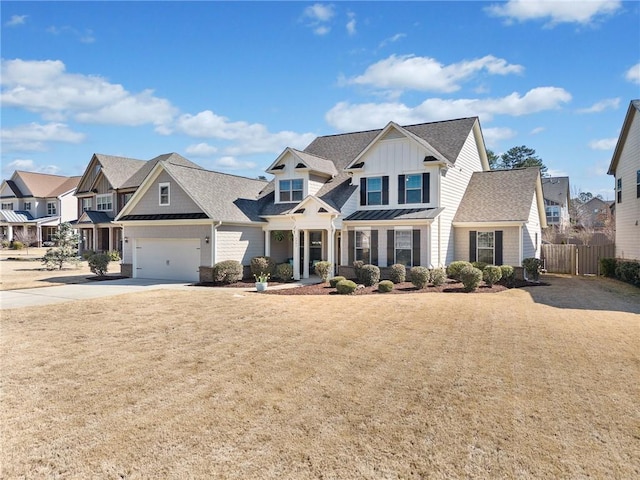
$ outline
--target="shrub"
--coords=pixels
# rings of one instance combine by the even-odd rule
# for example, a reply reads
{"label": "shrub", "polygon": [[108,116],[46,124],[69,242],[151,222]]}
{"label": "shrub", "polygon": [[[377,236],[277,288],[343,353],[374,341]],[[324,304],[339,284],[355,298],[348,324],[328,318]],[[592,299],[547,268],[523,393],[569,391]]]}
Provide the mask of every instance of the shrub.
{"label": "shrub", "polygon": [[420,266],[412,267],[409,273],[409,277],[412,284],[416,287],[420,289],[425,288],[429,284],[430,278],[430,274],[429,270],[425,267]]}
{"label": "shrub", "polygon": [[430,271],[430,279],[431,283],[435,286],[440,286],[444,284],[446,280],[446,271],[442,268],[436,268]]}
{"label": "shrub", "polygon": [[617,265],[615,271],[617,278],[625,282],[629,283],[633,285],[640,286],[640,262],[636,261],[626,260],[618,260]]}
{"label": "shrub", "polygon": [[502,265],[499,267],[501,270],[501,280],[506,286],[510,287],[514,285],[515,277],[515,271],[513,267],[509,265]]}
{"label": "shrub", "polygon": [[378,283],[378,291],[382,293],[386,293],[392,291],[394,287],[394,283],[392,281],[388,280],[384,280]]}
{"label": "shrub", "polygon": [[603,276],[608,277],[616,277],[616,263],[617,263],[615,258],[600,258],[599,263],[600,261],[600,271]]}
{"label": "shrub", "polygon": [[480,270],[470,265],[462,268],[459,274],[461,283],[463,283],[465,292],[470,292],[476,289],[479,285],[482,279],[483,274]]}
{"label": "shrub", "polygon": [[542,267],[542,262],[540,259],[531,257],[523,259],[522,264],[527,274],[527,278],[534,281],[538,281],[541,267]]}
{"label": "shrub", "polygon": [[286,282],[290,281],[293,277],[293,266],[288,263],[277,264],[276,268],[275,277],[280,279]]}
{"label": "shrub", "polygon": [[346,278],[342,276],[338,276],[331,278],[329,281],[330,285],[332,288],[336,288],[337,285],[340,281],[345,280],[346,280]]}
{"label": "shrub", "polygon": [[380,281],[380,268],[374,265],[368,264],[362,267],[360,271],[360,282],[366,286],[372,286],[376,284]]}
{"label": "shrub", "polygon": [[111,256],[107,253],[96,253],[88,258],[88,265],[92,273],[93,273],[99,276],[105,276],[108,270],[108,265],[111,260]]}
{"label": "shrub", "polygon": [[446,272],[448,277],[460,281],[460,272],[463,268],[467,266],[472,267],[471,263],[466,261],[455,261],[447,266]]}
{"label": "shrub", "polygon": [[364,261],[357,260],[353,262],[354,271],[358,282],[362,283],[361,274],[361,270],[364,265]]}
{"label": "shrub", "polygon": [[10,241],[8,240],[2,240],[1,244],[2,248],[8,248],[10,245]]}
{"label": "shrub", "polygon": [[500,267],[491,265],[487,265],[483,270],[483,279],[490,288],[494,284],[498,282],[502,277],[502,271]]}
{"label": "shrub", "polygon": [[401,264],[394,264],[390,266],[389,275],[390,279],[394,284],[406,282],[406,267]]}
{"label": "shrub", "polygon": [[327,282],[332,265],[330,262],[326,261],[320,261],[315,264],[315,273],[319,276],[320,276],[323,282]]}
{"label": "shrub", "polygon": [[12,249],[15,250],[21,250],[25,247],[24,246],[23,242],[15,240],[14,240],[12,245]]}
{"label": "shrub", "polygon": [[483,271],[485,267],[489,265],[489,264],[485,262],[475,261],[476,262],[472,262],[472,266],[482,271]]}
{"label": "shrub", "polygon": [[250,267],[252,275],[259,275],[263,273],[271,275],[275,275],[275,269],[276,263],[270,257],[262,256],[258,256],[252,258],[250,262]]}
{"label": "shrub", "polygon": [[84,250],[82,254],[82,258],[85,260],[87,260],[96,253],[94,250],[88,249],[86,250]]}
{"label": "shrub", "polygon": [[238,261],[232,260],[227,260],[215,264],[213,268],[213,281],[217,283],[230,284],[240,281],[243,277],[243,266]]}
{"label": "shrub", "polygon": [[111,261],[120,261],[121,259],[119,252],[117,250],[113,250],[108,252],[107,253],[107,254],[110,258]]}
{"label": "shrub", "polygon": [[342,295],[346,294],[350,294],[354,292],[355,291],[357,286],[355,282],[348,280],[345,279],[337,283],[336,288],[337,292]]}

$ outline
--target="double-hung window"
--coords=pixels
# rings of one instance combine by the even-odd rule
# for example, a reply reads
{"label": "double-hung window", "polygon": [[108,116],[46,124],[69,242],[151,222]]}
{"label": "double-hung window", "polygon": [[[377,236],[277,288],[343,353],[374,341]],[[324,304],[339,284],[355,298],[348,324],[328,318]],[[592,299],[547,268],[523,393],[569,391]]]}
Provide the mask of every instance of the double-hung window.
{"label": "double-hung window", "polygon": [[97,211],[113,211],[112,194],[103,194],[101,195],[97,195],[96,197]]}
{"label": "double-hung window", "polygon": [[489,264],[494,264],[494,232],[477,232],[477,262],[483,262]]}
{"label": "double-hung window", "polygon": [[617,198],[617,203],[621,203],[622,199],[622,178],[618,178],[617,181],[617,186],[616,190]]}
{"label": "double-hung window", "polygon": [[407,204],[430,203],[430,173],[426,172],[413,174],[403,174],[398,176],[398,204]]}
{"label": "double-hung window", "polygon": [[24,202],[24,210],[30,211],[31,209],[31,202]]}
{"label": "double-hung window", "polygon": [[133,192],[129,192],[131,193],[127,193],[123,194],[123,202],[122,204],[123,206],[127,204],[132,197],[133,196]]}
{"label": "double-hung window", "polygon": [[57,214],[57,205],[55,201],[51,201],[47,202],[47,215],[49,216],[53,216]]}
{"label": "double-hung window", "polygon": [[92,198],[90,197],[86,198],[82,198],[82,211],[88,211],[92,209]]}
{"label": "double-hung window", "polygon": [[412,229],[409,228],[405,229],[395,229],[395,263],[404,265],[410,267],[413,265],[412,259],[413,245],[412,246],[413,233]]}
{"label": "double-hung window", "polygon": [[160,183],[159,186],[159,205],[163,206],[167,206],[170,205],[170,183],[166,182],[167,183]]}
{"label": "double-hung window", "polygon": [[552,205],[553,206],[547,206],[545,207],[546,211],[547,222],[551,224],[556,224],[560,222],[560,208],[561,207]]}
{"label": "double-hung window", "polygon": [[370,177],[366,179],[367,186],[366,189],[367,193],[366,204],[369,205],[382,205],[382,194],[383,190],[382,177]]}
{"label": "double-hung window", "polygon": [[289,180],[280,180],[279,183],[280,202],[288,202],[301,201],[303,196],[303,179],[291,179]]}
{"label": "double-hung window", "polygon": [[1,209],[4,210],[13,210],[13,203],[2,203],[1,205]]}
{"label": "double-hung window", "polygon": [[355,260],[364,261],[367,265],[371,260],[371,232],[368,230],[356,230],[355,235]]}

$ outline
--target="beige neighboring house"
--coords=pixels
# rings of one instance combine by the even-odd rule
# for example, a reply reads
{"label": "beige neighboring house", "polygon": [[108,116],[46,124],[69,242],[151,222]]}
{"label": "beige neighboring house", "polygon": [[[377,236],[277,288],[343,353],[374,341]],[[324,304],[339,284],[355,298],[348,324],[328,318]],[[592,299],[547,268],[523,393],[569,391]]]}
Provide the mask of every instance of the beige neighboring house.
{"label": "beige neighboring house", "polygon": [[71,177],[24,171],[15,171],[10,179],[2,181],[0,188],[0,234],[4,240],[31,239],[32,243],[38,246],[42,246],[43,242],[48,242],[56,231],[60,223],[76,221],[77,217],[76,201],[74,195],[80,176]]}
{"label": "beige neighboring house", "polygon": [[608,172],[615,177],[615,219],[616,223],[615,238],[615,245],[616,257],[631,260],[640,260],[640,100],[636,99],[630,102]]}
{"label": "beige neighboring house", "polygon": [[547,226],[556,227],[561,233],[571,226],[569,209],[570,205],[570,190],[569,177],[542,177],[542,185],[545,207]]}

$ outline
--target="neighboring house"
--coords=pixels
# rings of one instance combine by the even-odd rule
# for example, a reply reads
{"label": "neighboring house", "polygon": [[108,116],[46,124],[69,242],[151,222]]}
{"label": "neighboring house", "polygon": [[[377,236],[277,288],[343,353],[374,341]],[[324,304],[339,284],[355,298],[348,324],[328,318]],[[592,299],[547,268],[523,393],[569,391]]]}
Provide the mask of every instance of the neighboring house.
{"label": "neighboring house", "polygon": [[561,232],[570,226],[570,214],[569,210],[570,204],[570,196],[569,177],[542,177],[542,185],[547,223],[547,225],[557,227]]}
{"label": "neighboring house", "polygon": [[81,177],[70,177],[33,172],[15,171],[9,180],[3,180],[0,189],[1,210],[0,215],[0,226],[2,238],[8,240],[27,239],[40,247],[43,242],[50,241],[60,223],[74,221],[77,217],[76,201],[73,195]]}
{"label": "neighboring house", "polygon": [[587,227],[595,229],[601,229],[607,227],[611,222],[613,217],[611,209],[612,202],[603,200],[599,198],[595,197],[590,200],[579,207],[580,213],[578,221],[578,224]]}
{"label": "neighboring house", "polygon": [[608,172],[615,177],[615,217],[616,221],[615,240],[616,257],[620,258],[640,260],[640,100],[632,100],[629,105]]}
{"label": "neighboring house", "polygon": [[402,127],[392,122],[383,129],[318,137],[303,151],[287,147],[265,171],[275,176],[269,183],[208,171],[196,166],[177,165],[169,160],[174,154],[146,169],[147,175],[114,221],[123,225],[123,273],[142,278],[207,279],[213,265],[223,260],[238,260],[246,266],[254,255],[268,255],[278,263],[290,262],[294,268],[294,278],[309,277],[316,261],[325,260],[337,268],[351,266],[355,259],[385,267],[398,263],[410,266],[444,266],[455,260],[479,259],[491,263],[519,265],[524,257],[538,255],[542,227],[546,226],[541,185],[538,168],[495,172],[490,172],[479,121],[474,117]]}

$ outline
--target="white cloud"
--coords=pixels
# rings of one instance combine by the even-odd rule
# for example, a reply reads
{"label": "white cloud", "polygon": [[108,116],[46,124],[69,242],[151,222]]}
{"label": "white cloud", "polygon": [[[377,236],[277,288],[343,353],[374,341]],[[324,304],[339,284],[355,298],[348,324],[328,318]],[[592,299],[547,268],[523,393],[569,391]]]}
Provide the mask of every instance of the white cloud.
{"label": "white cloud", "polygon": [[3,166],[3,172],[8,176],[13,173],[13,171],[17,170],[34,172],[52,174],[56,174],[60,172],[60,167],[53,165],[49,165],[41,166],[36,164],[33,160],[27,159],[17,159],[10,162]]}
{"label": "white cloud", "polygon": [[493,128],[483,128],[483,135],[485,142],[489,148],[494,148],[500,141],[509,139],[515,137],[517,134],[517,132],[509,128],[505,127],[495,127]]}
{"label": "white cloud", "polygon": [[365,129],[381,128],[390,121],[394,121],[400,124],[408,124],[472,116],[478,116],[484,121],[489,121],[496,115],[522,116],[548,110],[557,109],[572,99],[571,94],[562,88],[554,87],[537,87],[522,95],[516,92],[504,97],[483,99],[442,99],[436,98],[428,99],[413,108],[401,103],[396,102],[378,103],[352,104],[348,102],[340,102],[325,114],[326,122],[340,131],[355,131]]}
{"label": "white cloud", "polygon": [[185,150],[187,154],[198,157],[205,157],[210,156],[218,152],[218,148],[203,142],[204,143],[200,143],[187,146]]}
{"label": "white cloud", "polygon": [[1,77],[2,91],[0,98],[2,105],[21,108],[41,114],[46,120],[61,121],[70,118],[86,123],[136,126],[146,124],[162,125],[172,120],[177,111],[168,100],[153,96],[153,90],[146,90],[140,93],[132,93],[124,89],[122,85],[111,83],[102,77],[67,73],[64,63],[58,60],[31,61],[17,60],[2,60]]}
{"label": "white cloud", "polygon": [[368,85],[378,88],[387,89],[404,90],[408,89],[424,91],[452,92],[460,89],[460,83],[471,78],[479,72],[484,71],[493,75],[519,74],[524,70],[523,66],[510,64],[505,60],[490,55],[469,61],[463,61],[448,65],[443,65],[434,58],[409,55],[401,56],[392,55],[387,58],[369,66],[363,74],[347,80],[349,84]]}
{"label": "white cloud", "polygon": [[569,174],[564,170],[549,168],[548,167],[547,174],[548,176],[553,177],[560,177],[569,176]]}
{"label": "white cloud", "polygon": [[314,29],[314,33],[319,36],[322,36],[327,34],[330,32],[331,28],[327,26],[323,25],[315,27]]}
{"label": "white cloud", "polygon": [[5,21],[5,26],[9,27],[23,25],[26,23],[26,18],[27,20],[28,15],[12,15],[10,19],[6,23]]}
{"label": "white cloud", "polygon": [[605,99],[598,102],[589,107],[583,109],[579,109],[577,113],[598,113],[603,111],[607,109],[617,109],[620,102],[620,98],[612,98],[610,99]]}
{"label": "white cloud", "polygon": [[350,12],[348,15],[349,16],[349,20],[346,25],[347,33],[351,36],[355,35],[357,33],[357,29],[356,25],[357,23],[355,18],[355,14]]}
{"label": "white cloud", "polygon": [[590,141],[588,145],[590,149],[597,150],[613,150],[617,143],[618,139],[616,136],[611,138],[601,139]]}
{"label": "white cloud", "polygon": [[630,82],[638,84],[640,84],[640,63],[639,63],[629,68],[625,74],[625,79]]}
{"label": "white cloud", "polygon": [[235,158],[231,156],[227,156],[217,159],[214,163],[215,167],[222,170],[250,170],[256,168],[257,164],[255,162],[247,161],[240,161]]}
{"label": "white cloud", "polygon": [[403,33],[398,33],[384,40],[379,44],[379,48],[382,48],[391,43],[394,43],[407,36]]}
{"label": "white cloud", "polygon": [[506,18],[507,22],[537,20],[543,19],[547,21],[546,26],[552,26],[562,23],[576,23],[585,25],[593,22],[600,18],[611,15],[621,8],[621,0],[600,0],[578,1],[556,0],[510,0],[505,3],[493,4],[485,9],[490,15]]}
{"label": "white cloud", "polygon": [[335,15],[335,10],[334,5],[328,4],[316,3],[316,4],[306,7],[303,13],[303,17],[308,21],[307,26],[313,29],[314,33],[321,36],[330,33],[331,28],[328,24]]}
{"label": "white cloud", "polygon": [[530,133],[532,135],[536,135],[541,133],[547,129],[544,127],[537,127],[533,129],[532,129]]}
{"label": "white cloud", "polygon": [[4,151],[47,151],[45,143],[50,142],[74,143],[76,144],[82,142],[85,138],[84,134],[71,130],[66,124],[58,123],[40,124],[36,123],[32,123],[27,125],[21,125],[13,128],[0,130],[0,138],[2,141]]}
{"label": "white cloud", "polygon": [[85,43],[91,43],[95,42],[95,38],[92,30],[86,28],[83,32],[72,27],[68,26],[56,27],[58,26],[50,26],[45,30],[49,33],[55,35],[69,34],[77,38],[80,42]]}

